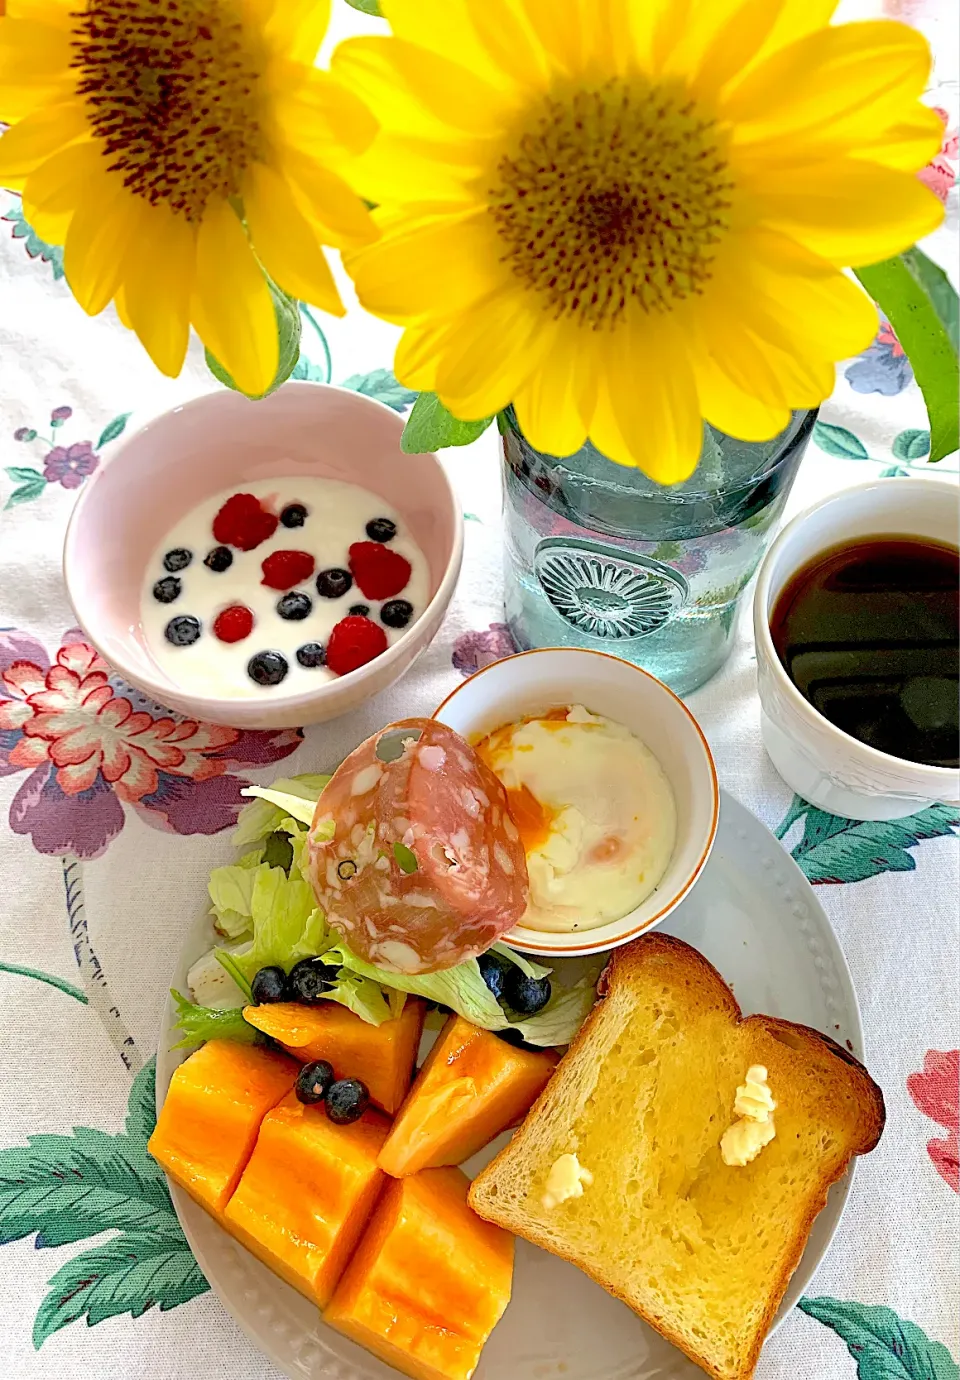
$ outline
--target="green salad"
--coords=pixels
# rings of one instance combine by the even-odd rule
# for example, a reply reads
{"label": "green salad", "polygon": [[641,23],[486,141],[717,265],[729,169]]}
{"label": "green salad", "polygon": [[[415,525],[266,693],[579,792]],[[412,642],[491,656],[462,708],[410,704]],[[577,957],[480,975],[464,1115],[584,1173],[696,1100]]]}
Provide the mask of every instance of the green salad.
{"label": "green salad", "polygon": [[[215,928],[224,940],[190,968],[188,979],[190,998],[174,991],[183,1046],[221,1037],[253,1041],[258,1034],[243,1018],[243,1006],[252,1003],[251,982],[261,968],[276,966],[288,973],[301,959],[318,957],[331,966],[331,985],[321,998],[341,1004],[374,1026],[399,1014],[409,993],[456,1012],[475,1025],[494,1031],[514,1030],[526,1043],[547,1047],[569,1043],[595,1001],[595,980],[589,976],[564,989],[556,987],[546,1005],[533,1016],[511,1018],[488,988],[475,958],[436,973],[408,975],[383,970],[357,957],[328,924],[302,868],[303,855],[317,800],[329,776],[304,775],[278,780],[271,788],[251,787],[244,793],[255,798],[240,813],[233,841],[243,852],[236,863],[213,869],[208,885]],[[499,942],[491,950],[503,964],[515,964],[527,977],[544,978],[553,971],[528,959]]]}

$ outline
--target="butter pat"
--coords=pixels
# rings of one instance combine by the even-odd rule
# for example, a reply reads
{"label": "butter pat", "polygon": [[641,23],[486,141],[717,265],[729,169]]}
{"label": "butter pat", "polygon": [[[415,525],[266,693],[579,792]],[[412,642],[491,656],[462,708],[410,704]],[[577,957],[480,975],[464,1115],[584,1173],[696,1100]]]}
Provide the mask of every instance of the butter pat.
{"label": "butter pat", "polygon": [[748,1068],[744,1083],[737,1088],[734,1109],[739,1118],[724,1133],[719,1144],[723,1162],[729,1166],[741,1167],[752,1162],[776,1136],[773,1113],[777,1105],[772,1096],[767,1079],[767,1069],[759,1064]]}
{"label": "butter pat", "polygon": [[548,1176],[541,1204],[549,1211],[569,1199],[581,1197],[585,1186],[589,1187],[593,1182],[593,1174],[580,1164],[575,1153],[562,1154],[554,1163]]}

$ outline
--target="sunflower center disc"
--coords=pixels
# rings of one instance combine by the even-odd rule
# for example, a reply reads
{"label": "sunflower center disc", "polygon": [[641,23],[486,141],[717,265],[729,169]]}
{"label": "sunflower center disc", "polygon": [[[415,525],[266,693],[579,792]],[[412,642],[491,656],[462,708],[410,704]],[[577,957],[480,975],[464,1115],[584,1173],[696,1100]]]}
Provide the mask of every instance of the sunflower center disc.
{"label": "sunflower center disc", "polygon": [[682,88],[615,79],[593,89],[580,89],[562,97],[549,95],[527,114],[510,151],[501,158],[487,201],[505,248],[505,258],[519,278],[547,299],[555,312],[597,327],[612,326],[632,302],[646,311],[662,311],[701,291],[728,220],[732,184],[714,122],[701,116]]}
{"label": "sunflower center disc", "polygon": [[125,186],[154,205],[161,202],[192,220],[200,219],[209,198],[237,195],[241,171],[258,155],[259,143],[255,95],[261,64],[244,27],[220,0],[94,0],[74,17],[72,66],[77,70],[77,92],[85,97],[93,130],[102,141],[110,170],[123,172]]}

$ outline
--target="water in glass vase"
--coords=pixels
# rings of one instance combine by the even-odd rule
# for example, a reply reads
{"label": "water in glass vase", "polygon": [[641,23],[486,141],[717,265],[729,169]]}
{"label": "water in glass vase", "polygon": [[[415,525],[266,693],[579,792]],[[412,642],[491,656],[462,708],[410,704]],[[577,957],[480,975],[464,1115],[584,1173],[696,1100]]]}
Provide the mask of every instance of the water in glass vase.
{"label": "water in glass vase", "polygon": [[505,602],[507,622],[519,647],[576,646],[605,650],[644,667],[683,695],[701,685],[720,668],[731,650],[739,601],[772,536],[814,424],[815,412],[795,413],[788,428],[770,443],[744,443],[705,426],[703,450],[695,473],[685,483],[664,489],[637,470],[614,464],[588,444],[574,455],[560,459],[531,449],[508,412],[503,435]]}

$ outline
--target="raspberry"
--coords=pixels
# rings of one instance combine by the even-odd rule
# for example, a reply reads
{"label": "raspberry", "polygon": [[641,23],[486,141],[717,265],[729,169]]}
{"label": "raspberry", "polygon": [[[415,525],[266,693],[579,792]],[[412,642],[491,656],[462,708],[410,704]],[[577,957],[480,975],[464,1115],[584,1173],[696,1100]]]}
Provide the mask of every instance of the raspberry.
{"label": "raspberry", "polygon": [[214,537],[218,542],[233,546],[245,551],[251,550],[273,535],[278,525],[278,517],[265,509],[254,495],[239,492],[226,501],[214,518],[212,528]]}
{"label": "raspberry", "polygon": [[221,611],[213,623],[213,631],[216,638],[224,643],[233,643],[243,640],[251,633],[254,623],[254,616],[250,609],[243,605],[235,604]]}
{"label": "raspberry", "polygon": [[326,651],[327,667],[338,675],[344,675],[357,669],[385,651],[387,647],[386,635],[379,626],[366,617],[351,615],[338,622],[331,632]]}
{"label": "raspberry", "polygon": [[313,556],[306,552],[293,550],[280,550],[272,553],[262,562],[263,577],[261,583],[265,586],[279,590],[287,590],[307,579],[313,574],[315,564]]}
{"label": "raspberry", "polygon": [[366,598],[376,600],[388,599],[398,594],[406,587],[411,575],[411,564],[395,551],[378,542],[357,542],[349,547],[349,561],[350,569],[359,588]]}

